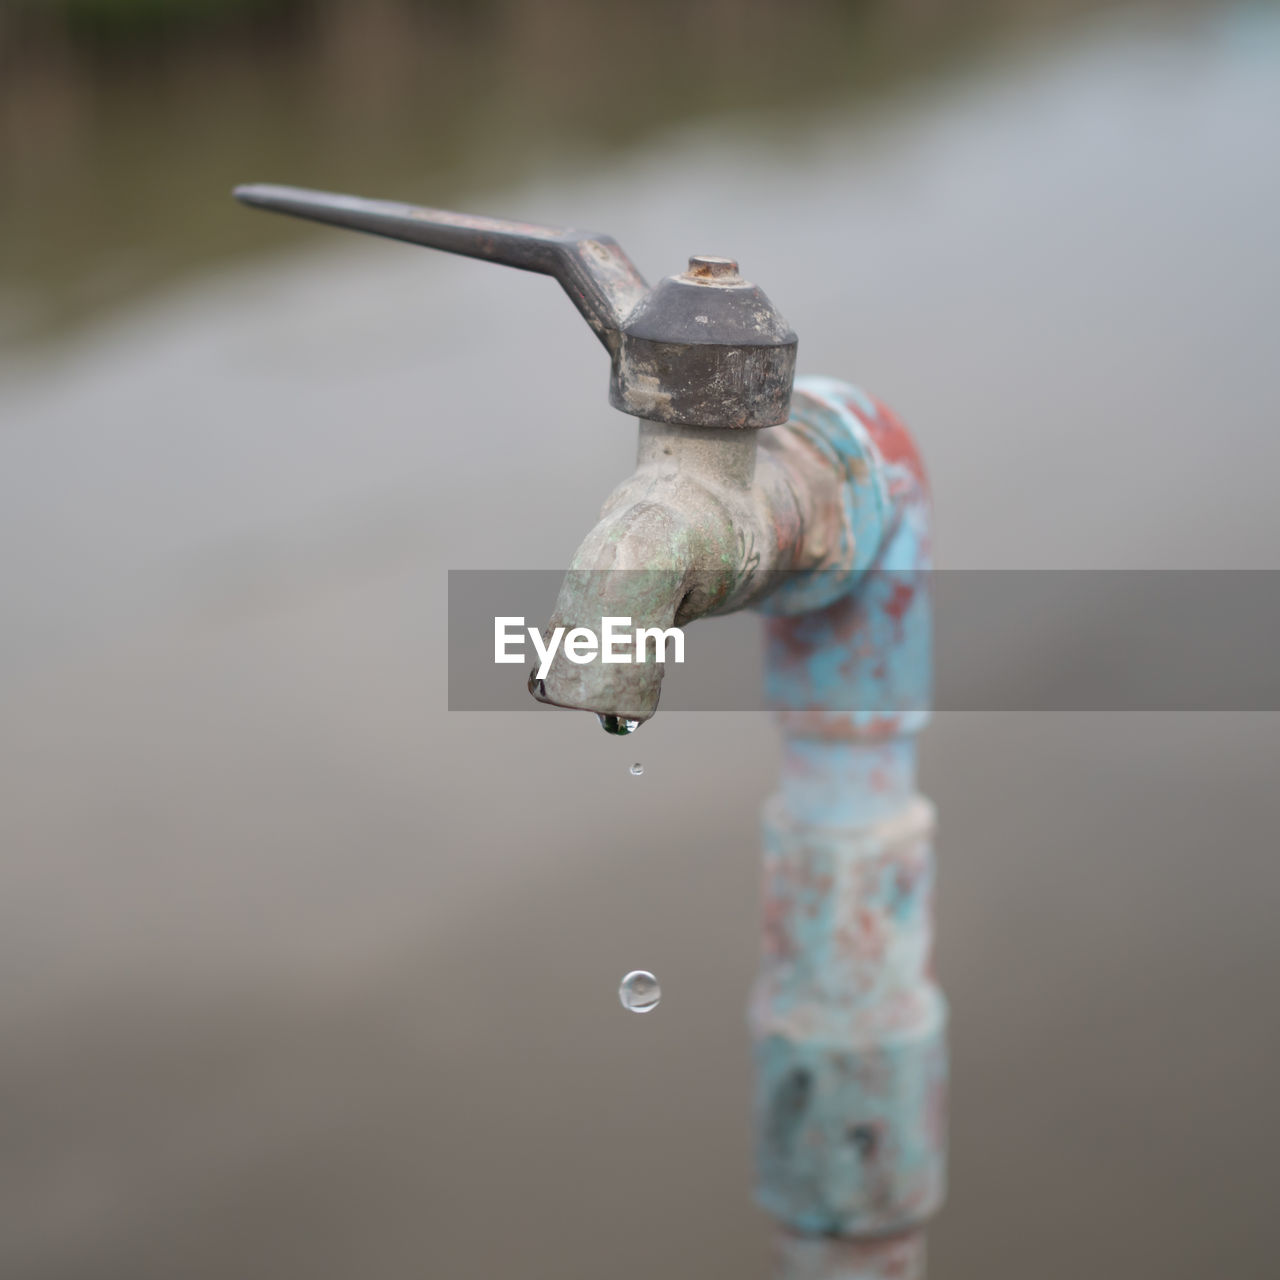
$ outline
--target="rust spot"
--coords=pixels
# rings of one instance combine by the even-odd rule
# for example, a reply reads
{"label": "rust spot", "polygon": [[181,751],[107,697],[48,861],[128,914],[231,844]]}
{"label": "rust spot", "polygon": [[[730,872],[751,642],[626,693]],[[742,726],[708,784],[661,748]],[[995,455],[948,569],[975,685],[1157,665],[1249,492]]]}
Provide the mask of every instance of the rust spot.
{"label": "rust spot", "polygon": [[880,401],[873,398],[877,416],[866,424],[881,455],[887,463],[899,465],[909,472],[926,494],[929,488],[927,476],[914,441],[905,426],[892,410]]}
{"label": "rust spot", "polygon": [[914,584],[897,580],[893,582],[890,599],[883,606],[885,613],[896,622],[901,623],[908,609],[914,600],[916,589]]}
{"label": "rust spot", "polygon": [[738,263],[732,259],[709,255],[695,255],[690,258],[686,274],[688,278],[698,281],[724,283],[740,281]]}

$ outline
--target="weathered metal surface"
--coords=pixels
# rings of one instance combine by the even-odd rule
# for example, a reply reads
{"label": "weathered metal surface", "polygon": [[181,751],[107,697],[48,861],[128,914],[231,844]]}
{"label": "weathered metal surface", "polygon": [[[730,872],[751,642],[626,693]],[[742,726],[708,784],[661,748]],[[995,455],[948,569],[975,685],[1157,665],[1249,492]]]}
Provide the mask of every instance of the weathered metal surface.
{"label": "weathered metal surface", "polygon": [[[832,380],[812,379],[797,387],[795,414],[845,474],[845,568],[793,581],[761,604],[769,613],[766,688],[785,736],[781,788],[764,809],[763,957],[749,1015],[755,1044],[758,1200],[782,1221],[799,1230],[857,1237],[877,1235],[919,1224],[939,1206],[945,1193],[946,1091],[945,1001],[933,978],[933,811],[916,792],[914,734],[925,724],[930,684],[931,618],[926,576],[931,554],[929,500],[923,472],[909,437],[889,411],[855,389]],[[843,594],[825,602],[837,578]]]}
{"label": "weathered metal surface", "polygon": [[765,813],[764,926],[762,965],[750,1010],[756,1063],[756,1131],[759,1202],[797,1230],[853,1236],[870,1235],[921,1223],[943,1200],[946,1103],[945,1004],[931,977],[933,864],[931,808],[923,801],[865,828],[824,828],[796,819],[778,797]]}
{"label": "weathered metal surface", "polygon": [[[616,491],[576,557],[557,604],[553,625],[599,627],[602,616],[617,615],[664,627],[753,604],[769,614],[766,691],[784,732],[783,783],[764,814],[765,871],[762,964],[749,1015],[755,1043],[758,1199],[796,1231],[863,1237],[901,1231],[926,1219],[945,1195],[946,1004],[932,977],[933,809],[916,793],[914,735],[928,719],[932,617],[926,576],[931,553],[928,489],[911,440],[891,412],[854,388],[826,378],[798,382],[790,422],[751,440],[725,430],[691,433],[645,423],[637,472]],[[537,695],[549,702],[644,720],[656,710],[662,671],[656,664],[609,665],[555,662]]]}
{"label": "weathered metal surface", "polygon": [[612,237],[598,234],[474,216],[404,204],[282,186],[250,185],[236,188],[235,197],[252,206],[491,261],[555,277],[611,354],[610,402],[621,411],[650,420],[680,425],[734,429],[767,427],[787,421],[798,339],[762,291],[741,278],[732,260],[705,256],[693,258],[686,272],[664,278],[652,291]]}
{"label": "weathered metal surface", "polygon": [[613,406],[642,418],[686,425],[737,429],[774,426],[787,421],[795,369],[797,338],[762,290],[741,278],[731,260],[696,256],[683,274],[662,279],[626,322],[615,361],[610,396]]}
{"label": "weathered metal surface", "polygon": [[775,1237],[774,1253],[775,1257],[774,1280],[925,1280],[926,1247],[924,1235],[919,1231],[869,1240],[856,1240],[808,1236],[781,1231]]}
{"label": "weathered metal surface", "polygon": [[[770,587],[770,571],[791,564],[802,541],[804,521],[786,471],[757,453],[756,433],[686,428],[648,422],[641,424],[637,469],[607,500],[600,520],[576,553],[561,590],[550,626],[587,626],[599,632],[604,616],[630,617],[636,627],[682,626],[700,616],[742,608]],[[644,721],[656,712],[664,669],[659,663],[606,664],[601,660],[578,665],[559,653],[534,695],[552,704]]]}
{"label": "weathered metal surface", "polygon": [[649,292],[645,281],[611,236],[477,216],[395,202],[268,184],[237,186],[235,198],[251,206],[502,264],[554,277],[558,281],[599,338],[613,351],[621,324]]}

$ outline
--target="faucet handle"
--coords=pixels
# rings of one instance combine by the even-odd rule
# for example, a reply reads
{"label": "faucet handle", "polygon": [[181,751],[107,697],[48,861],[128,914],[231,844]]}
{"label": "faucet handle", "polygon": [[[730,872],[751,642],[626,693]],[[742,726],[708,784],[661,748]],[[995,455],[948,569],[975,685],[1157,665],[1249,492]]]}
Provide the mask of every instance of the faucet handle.
{"label": "faucet handle", "polygon": [[733,260],[705,255],[690,258],[688,271],[662,279],[652,291],[612,237],[583,231],[553,228],[285,186],[252,185],[235,188],[235,197],[245,204],[550,275],[557,280],[611,355],[610,404],[633,416],[675,425],[705,428],[758,428],[786,422],[795,371],[797,337],[762,290],[741,277]]}
{"label": "faucet handle", "polygon": [[235,187],[234,196],[245,204],[552,276],[557,280],[608,350],[615,351],[623,322],[648,294],[648,284],[612,237],[584,231],[546,227],[405,204],[279,185],[258,184]]}

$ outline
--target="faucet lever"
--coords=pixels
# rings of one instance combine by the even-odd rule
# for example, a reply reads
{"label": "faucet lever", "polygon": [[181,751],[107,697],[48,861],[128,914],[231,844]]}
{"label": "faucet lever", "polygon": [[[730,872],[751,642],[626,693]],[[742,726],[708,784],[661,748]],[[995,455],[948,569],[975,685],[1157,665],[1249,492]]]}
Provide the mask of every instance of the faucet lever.
{"label": "faucet lever", "polygon": [[615,351],[623,322],[649,293],[647,283],[612,237],[584,231],[552,228],[411,205],[280,185],[258,184],[235,187],[234,196],[244,204],[548,275],[556,279],[609,351]]}
{"label": "faucet lever", "polygon": [[795,368],[797,337],[764,293],[739,275],[734,260],[703,255],[690,259],[688,271],[662,279],[652,290],[612,237],[571,229],[556,229],[398,203],[283,186],[251,185],[236,188],[233,195],[244,204],[550,275],[557,280],[611,355],[610,404],[633,416],[680,426],[739,429],[775,426],[787,421]]}

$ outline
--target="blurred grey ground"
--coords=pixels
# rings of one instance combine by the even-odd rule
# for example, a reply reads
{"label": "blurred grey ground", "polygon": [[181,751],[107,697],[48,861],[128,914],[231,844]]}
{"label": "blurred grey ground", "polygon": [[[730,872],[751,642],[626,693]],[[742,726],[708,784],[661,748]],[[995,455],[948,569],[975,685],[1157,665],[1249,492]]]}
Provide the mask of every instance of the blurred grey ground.
{"label": "blurred grey ground", "polygon": [[[745,997],[755,956],[756,812],[776,768],[768,718],[748,714],[662,716],[625,743],[570,715],[465,716],[444,711],[443,604],[447,568],[562,565],[633,451],[633,427],[605,406],[606,367],[596,344],[549,282],[336,234],[287,259],[223,271],[0,369],[0,716],[0,1127],[0,1273],[27,1278],[763,1276],[766,1226],[749,1206]],[[735,254],[801,333],[801,369],[858,379],[914,424],[933,473],[943,562],[952,567],[1276,567],[1277,406],[1280,27],[1260,10],[1167,23],[1135,16],[1107,21],[1067,44],[886,101],[875,115],[727,120],[663,137],[591,176],[515,188],[480,211],[610,230],[651,277],[678,268],[689,251]],[[926,738],[924,784],[941,808],[940,972],[954,1005],[953,1196],[931,1237],[934,1277],[1270,1276],[1276,1145],[1278,719],[1272,715],[941,716]],[[625,1017],[612,994],[624,970],[657,971],[665,1001],[651,1018]]]}

